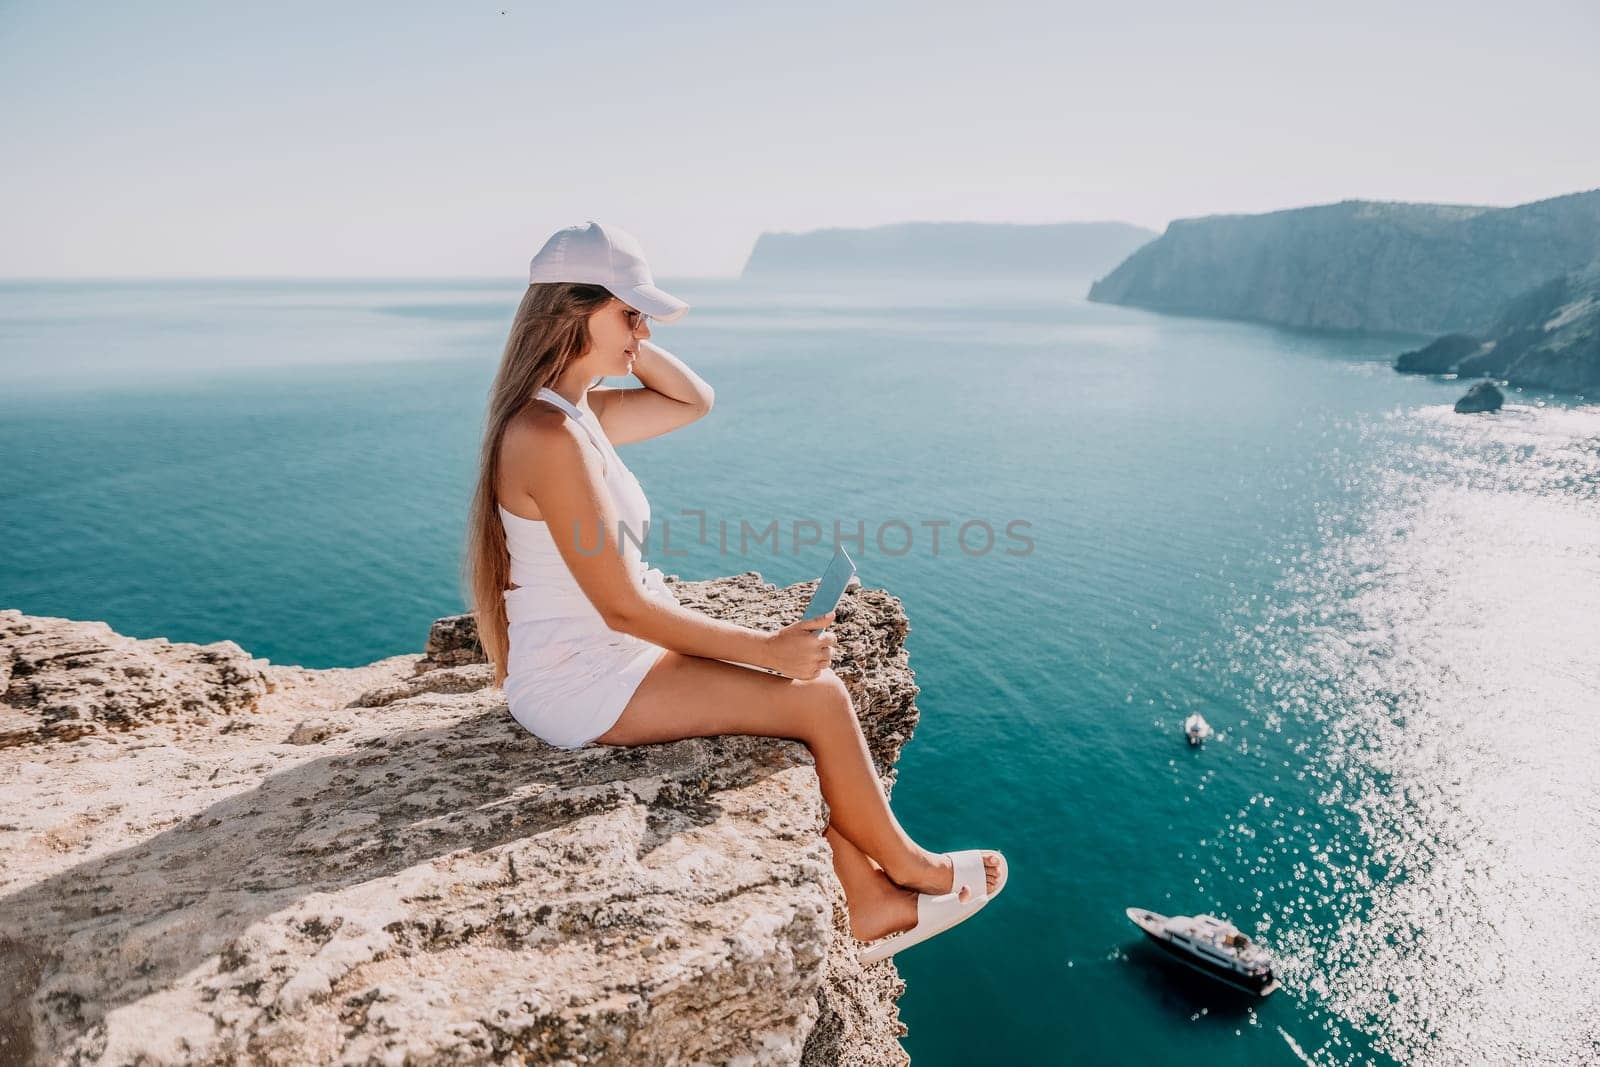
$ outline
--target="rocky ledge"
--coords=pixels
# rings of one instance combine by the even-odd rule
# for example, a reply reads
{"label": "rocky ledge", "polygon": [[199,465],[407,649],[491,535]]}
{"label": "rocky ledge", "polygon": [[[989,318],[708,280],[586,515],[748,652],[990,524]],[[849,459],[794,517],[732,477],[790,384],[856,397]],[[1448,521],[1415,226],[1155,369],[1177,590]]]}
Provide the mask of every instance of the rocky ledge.
{"label": "rocky ledge", "polygon": [[[100,624],[0,612],[0,1039],[0,1063],[141,1064],[730,1063],[905,1064],[895,1000],[904,988],[892,965],[857,966],[823,828],[828,820],[808,751],[796,741],[734,736],[625,748],[552,749],[517,727],[478,650],[469,618],[435,622],[425,652],[343,670],[275,666],[226,641],[204,646],[127,638]],[[903,643],[909,625],[898,599],[880,590],[853,589],[840,605],[835,669],[850,688],[885,784],[917,721],[916,688]],[[768,630],[798,615],[815,582],[778,590],[752,573],[702,583],[670,581],[684,606]]]}

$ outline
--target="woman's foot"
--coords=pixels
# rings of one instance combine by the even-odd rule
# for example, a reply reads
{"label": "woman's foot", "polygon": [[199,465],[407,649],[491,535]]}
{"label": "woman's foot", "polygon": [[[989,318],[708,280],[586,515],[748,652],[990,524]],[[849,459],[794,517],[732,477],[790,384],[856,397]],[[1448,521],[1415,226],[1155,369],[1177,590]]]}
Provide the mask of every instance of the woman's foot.
{"label": "woman's foot", "polygon": [[[900,872],[905,876],[888,875],[896,884],[907,889],[930,894],[941,894],[950,892],[954,879],[954,864],[950,855],[925,852],[911,871]],[[999,882],[1000,860],[996,853],[985,852],[983,856],[987,894],[993,894]]]}
{"label": "woman's foot", "polygon": [[[896,883],[881,869],[875,870],[875,884],[866,900],[850,908],[850,927],[852,935],[859,940],[871,941],[912,929],[918,921],[917,896],[919,892],[948,893],[953,879],[953,865],[948,856],[931,855],[929,859],[937,870],[933,876],[935,883],[940,877],[937,871],[942,871],[942,888],[936,884],[931,888],[906,887]],[[993,893],[998,883],[999,861],[994,854],[987,852],[984,856],[987,891]],[[971,897],[965,885],[959,898],[964,902]]]}
{"label": "woman's foot", "polygon": [[852,936],[861,941],[874,941],[892,934],[912,929],[917,923],[916,891],[899,887],[879,872],[880,885],[866,900],[849,909],[849,923]]}

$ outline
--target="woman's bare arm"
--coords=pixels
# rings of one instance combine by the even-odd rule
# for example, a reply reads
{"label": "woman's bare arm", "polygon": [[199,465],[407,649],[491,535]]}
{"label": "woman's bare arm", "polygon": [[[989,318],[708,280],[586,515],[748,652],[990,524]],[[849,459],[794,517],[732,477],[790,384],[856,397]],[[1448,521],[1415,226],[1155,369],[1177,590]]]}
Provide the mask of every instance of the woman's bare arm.
{"label": "woman's bare arm", "polygon": [[588,390],[589,401],[603,430],[613,445],[623,445],[660,436],[701,419],[712,410],[715,395],[712,387],[674,356],[647,340],[638,342],[638,356],[633,365],[633,372],[646,387],[642,389],[596,388]]}
{"label": "woman's bare arm", "polygon": [[[778,668],[769,653],[767,632],[720,620],[648,596],[634,580],[619,548],[617,516],[603,477],[602,458],[564,416],[540,418],[512,432],[509,449],[527,449],[538,461],[518,465],[527,472],[526,481],[563,559],[580,587],[610,628],[685,654]],[[603,547],[595,552],[597,538],[603,539]],[[644,531],[628,531],[636,538]]]}
{"label": "woman's bare arm", "polygon": [[646,338],[637,343],[637,355],[632,368],[634,374],[647,388],[678,401],[708,411],[713,407],[714,389],[678,358]]}

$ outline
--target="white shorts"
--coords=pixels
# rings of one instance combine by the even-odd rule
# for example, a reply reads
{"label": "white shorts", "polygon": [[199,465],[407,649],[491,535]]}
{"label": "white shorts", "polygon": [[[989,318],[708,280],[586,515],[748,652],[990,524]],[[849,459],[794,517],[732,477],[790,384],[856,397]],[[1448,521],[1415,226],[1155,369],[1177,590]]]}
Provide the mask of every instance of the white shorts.
{"label": "white shorts", "polygon": [[549,640],[550,621],[532,621],[512,624],[510,671],[502,684],[512,715],[523,728],[554,747],[570,750],[584,747],[606,732],[617,722],[640,683],[666,650],[636,637],[611,631]]}

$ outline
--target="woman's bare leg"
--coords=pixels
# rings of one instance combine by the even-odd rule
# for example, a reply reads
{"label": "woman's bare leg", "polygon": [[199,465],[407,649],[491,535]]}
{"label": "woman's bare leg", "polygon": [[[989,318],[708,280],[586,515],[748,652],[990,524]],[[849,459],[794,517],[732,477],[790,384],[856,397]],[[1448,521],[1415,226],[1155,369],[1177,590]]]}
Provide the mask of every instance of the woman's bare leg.
{"label": "woman's bare leg", "polygon": [[914,926],[917,918],[916,891],[898,886],[865,854],[858,849],[830,823],[823,834],[832,848],[834,869],[844,891],[852,936],[862,940],[873,940]]}
{"label": "woman's bare leg", "polygon": [[886,875],[901,886],[931,893],[948,892],[953,884],[953,867],[947,856],[924,849],[909,838],[889,808],[845,686],[830,668],[809,681],[789,679],[718,661],[667,650],[641,683],[616,724],[597,740],[617,746],[656,743],[689,737],[740,734],[780,737],[802,741],[811,751],[833,829],[882,866]]}

